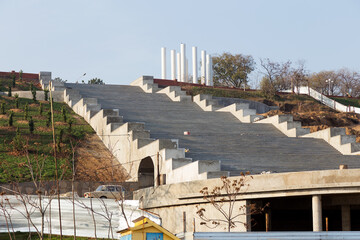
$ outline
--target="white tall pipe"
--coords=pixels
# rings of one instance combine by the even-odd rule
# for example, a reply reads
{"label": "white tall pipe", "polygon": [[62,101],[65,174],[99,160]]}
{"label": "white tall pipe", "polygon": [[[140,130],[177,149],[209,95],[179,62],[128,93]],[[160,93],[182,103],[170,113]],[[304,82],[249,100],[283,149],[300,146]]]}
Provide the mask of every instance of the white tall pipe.
{"label": "white tall pipe", "polygon": [[162,79],[166,79],[166,48],[164,47],[162,48],[161,49],[161,77]]}
{"label": "white tall pipe", "polygon": [[186,59],[186,69],[185,82],[189,82],[188,73],[189,72],[188,69],[188,59]]}
{"label": "white tall pipe", "polygon": [[192,69],[193,74],[193,78],[192,82],[196,84],[197,82],[198,84],[197,79],[197,47],[192,47],[192,55],[193,71]]}
{"label": "white tall pipe", "polygon": [[181,79],[181,54],[179,53],[177,53],[177,81],[180,81]]}
{"label": "white tall pipe", "polygon": [[176,73],[175,64],[176,66],[175,61],[175,50],[171,50],[170,54],[171,52],[171,78],[173,81],[176,77],[176,75],[175,71]]}
{"label": "white tall pipe", "polygon": [[202,50],[201,53],[201,84],[205,84],[206,80],[206,51]]}
{"label": "white tall pipe", "polygon": [[208,79],[209,83],[209,86],[213,86],[213,63],[211,55],[209,55],[209,81]]}
{"label": "white tall pipe", "polygon": [[210,86],[210,55],[208,55],[210,54],[206,55],[206,85],[209,86]]}
{"label": "white tall pipe", "polygon": [[181,82],[185,82],[186,68],[186,57],[185,48],[185,44],[181,44],[180,46],[181,50],[180,48],[181,54]]}

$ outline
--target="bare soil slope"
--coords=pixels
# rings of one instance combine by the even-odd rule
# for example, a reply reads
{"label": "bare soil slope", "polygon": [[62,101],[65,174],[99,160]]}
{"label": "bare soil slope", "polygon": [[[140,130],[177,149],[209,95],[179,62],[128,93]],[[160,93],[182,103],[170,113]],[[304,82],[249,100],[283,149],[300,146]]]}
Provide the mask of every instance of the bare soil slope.
{"label": "bare soil slope", "polygon": [[88,134],[85,138],[76,148],[75,156],[76,162],[76,180],[89,181],[117,182],[121,182],[126,180],[126,172],[103,143],[99,137],[95,134]]}
{"label": "bare soil slope", "polygon": [[313,132],[331,127],[345,127],[347,131],[347,134],[353,134],[357,136],[357,142],[360,142],[360,114],[350,113],[344,113],[338,112],[330,108],[313,101],[287,101],[283,102],[277,102],[277,104],[281,109],[272,111],[262,115],[271,116],[279,114],[292,114],[295,121],[300,121],[303,127],[309,127],[311,132]]}

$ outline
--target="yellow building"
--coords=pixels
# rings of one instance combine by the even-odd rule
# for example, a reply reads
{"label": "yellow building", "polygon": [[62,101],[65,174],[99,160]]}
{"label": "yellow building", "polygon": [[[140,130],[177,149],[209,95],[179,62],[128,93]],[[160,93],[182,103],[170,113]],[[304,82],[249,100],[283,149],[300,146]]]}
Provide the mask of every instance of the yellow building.
{"label": "yellow building", "polygon": [[180,240],[180,239],[159,225],[157,224],[145,217],[141,217],[135,220],[134,219],[135,226],[130,228],[119,231],[118,233],[121,233],[121,237],[120,240]]}

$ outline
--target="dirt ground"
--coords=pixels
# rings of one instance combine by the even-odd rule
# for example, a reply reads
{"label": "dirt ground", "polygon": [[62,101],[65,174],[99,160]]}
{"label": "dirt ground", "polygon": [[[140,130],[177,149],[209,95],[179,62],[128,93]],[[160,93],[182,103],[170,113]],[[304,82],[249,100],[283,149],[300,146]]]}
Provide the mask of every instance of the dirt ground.
{"label": "dirt ground", "polygon": [[100,139],[96,134],[88,134],[85,138],[76,148],[75,154],[76,164],[76,180],[85,181],[103,181],[120,182],[125,181],[127,176],[126,172],[119,163],[113,156]]}
{"label": "dirt ground", "polygon": [[262,115],[267,116],[271,116],[279,114],[292,114],[295,121],[300,121],[303,127],[310,128],[310,131],[313,132],[331,127],[345,127],[347,134],[352,134],[357,136],[357,142],[360,142],[360,114],[350,113],[343,113],[335,111],[330,108],[315,102],[311,101],[302,101],[300,102],[295,101],[291,102],[285,102],[277,103],[280,109],[272,111]]}

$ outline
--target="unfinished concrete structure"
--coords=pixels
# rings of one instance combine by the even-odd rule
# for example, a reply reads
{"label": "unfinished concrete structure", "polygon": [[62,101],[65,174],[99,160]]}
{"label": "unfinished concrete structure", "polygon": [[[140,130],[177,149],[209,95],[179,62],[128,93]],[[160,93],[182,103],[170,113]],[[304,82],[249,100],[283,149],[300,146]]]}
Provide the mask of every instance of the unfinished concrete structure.
{"label": "unfinished concrete structure", "polygon": [[[195,226],[198,231],[204,230],[195,219],[196,204],[202,203],[207,208],[212,209],[200,199],[199,190],[205,186],[215,186],[220,176],[236,176],[243,171],[251,171],[255,177],[248,190],[239,199],[239,205],[251,202],[259,203],[270,202],[272,207],[272,230],[307,230],[321,231],[324,227],[324,210],[330,217],[332,229],[339,230],[360,229],[360,222],[353,217],[359,214],[360,198],[360,175],[357,169],[339,170],[339,165],[346,165],[352,168],[360,168],[360,161],[359,152],[359,145],[352,136],[347,136],[343,129],[334,128],[312,133],[305,129],[289,115],[276,116],[264,119],[259,114],[267,108],[253,102],[256,109],[249,108],[250,104],[242,101],[214,98],[208,95],[187,96],[178,85],[161,88],[155,84],[152,77],[144,76],[133,82],[130,86],[108,85],[64,84],[64,100],[80,115],[88,121],[107,146],[128,171],[130,180],[138,181],[142,187],[151,187],[137,192],[136,198],[141,199],[144,208],[159,213],[166,228],[175,233],[195,230],[190,226]],[[183,227],[170,219],[175,216],[180,218],[186,215],[188,220]],[[253,230],[265,230],[264,222],[262,217]],[[295,221],[286,227],[280,223]],[[242,226],[235,230],[246,231]],[[259,173],[271,173],[263,175]]]}

